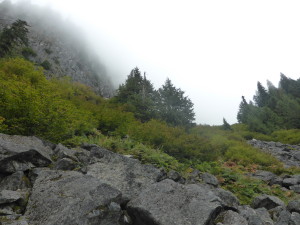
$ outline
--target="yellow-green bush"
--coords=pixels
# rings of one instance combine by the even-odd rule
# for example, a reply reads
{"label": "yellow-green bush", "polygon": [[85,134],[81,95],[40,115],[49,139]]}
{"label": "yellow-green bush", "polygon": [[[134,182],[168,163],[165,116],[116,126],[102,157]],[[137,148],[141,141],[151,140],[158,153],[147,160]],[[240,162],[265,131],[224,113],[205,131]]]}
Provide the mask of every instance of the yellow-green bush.
{"label": "yellow-green bush", "polygon": [[6,133],[12,134],[31,135],[37,135],[53,141],[59,141],[70,137],[75,134],[81,134],[87,131],[93,127],[94,120],[91,116],[91,113],[83,109],[79,109],[71,102],[59,96],[55,90],[55,84],[46,79],[41,69],[36,67],[30,62],[20,58],[15,58],[11,59],[2,59],[0,62],[0,116],[6,119],[2,123],[6,128]]}
{"label": "yellow-green bush", "polygon": [[276,141],[288,144],[299,144],[300,142],[300,130],[298,129],[293,129],[289,130],[282,130],[274,131],[271,135],[274,139],[274,141]]}

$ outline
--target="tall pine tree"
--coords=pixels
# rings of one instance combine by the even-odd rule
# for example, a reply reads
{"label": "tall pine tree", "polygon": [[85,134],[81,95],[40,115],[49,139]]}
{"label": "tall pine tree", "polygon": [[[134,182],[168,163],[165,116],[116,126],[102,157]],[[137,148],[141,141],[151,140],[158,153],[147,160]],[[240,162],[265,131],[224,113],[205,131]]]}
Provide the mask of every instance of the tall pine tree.
{"label": "tall pine tree", "polygon": [[192,125],[194,120],[195,115],[192,101],[186,96],[184,96],[184,92],[180,88],[176,88],[172,83],[170,79],[167,79],[164,85],[158,90],[158,94],[159,94],[157,107],[158,111],[159,118],[165,121],[169,124],[176,126],[188,126]]}

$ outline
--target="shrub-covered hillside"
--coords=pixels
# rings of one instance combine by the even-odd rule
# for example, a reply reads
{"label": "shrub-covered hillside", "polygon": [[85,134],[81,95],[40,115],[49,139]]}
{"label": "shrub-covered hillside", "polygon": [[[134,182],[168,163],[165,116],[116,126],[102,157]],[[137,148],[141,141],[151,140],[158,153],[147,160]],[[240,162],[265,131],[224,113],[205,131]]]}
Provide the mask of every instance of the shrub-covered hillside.
{"label": "shrub-covered hillside", "polygon": [[[149,80],[136,68],[131,71],[126,81],[118,88],[116,96],[110,99],[105,99],[95,93],[88,87],[82,84],[72,82],[69,78],[51,79],[46,79],[42,67],[27,60],[21,53],[17,56],[11,52],[18,48],[26,48],[26,43],[19,43],[17,47],[14,42],[0,59],[0,132],[8,134],[34,135],[56,143],[60,142],[72,147],[85,143],[95,143],[116,152],[133,155],[144,163],[150,163],[168,170],[176,170],[185,176],[197,169],[204,172],[209,172],[217,176],[222,186],[233,192],[241,199],[242,203],[249,203],[254,196],[262,193],[275,194],[285,200],[293,197],[293,193],[282,191],[278,186],[270,187],[260,181],[247,177],[248,173],[260,169],[271,171],[277,174],[292,174],[298,171],[294,168],[286,169],[277,159],[252,147],[246,143],[246,139],[253,138],[269,140],[281,140],[284,136],[287,140],[292,131],[278,131],[269,136],[249,130],[250,125],[240,124],[230,125],[224,120],[224,126],[217,126],[195,125],[194,120],[193,104],[180,88],[175,87],[168,78],[161,88],[155,90]],[[3,40],[3,36],[0,35],[0,47]]]}

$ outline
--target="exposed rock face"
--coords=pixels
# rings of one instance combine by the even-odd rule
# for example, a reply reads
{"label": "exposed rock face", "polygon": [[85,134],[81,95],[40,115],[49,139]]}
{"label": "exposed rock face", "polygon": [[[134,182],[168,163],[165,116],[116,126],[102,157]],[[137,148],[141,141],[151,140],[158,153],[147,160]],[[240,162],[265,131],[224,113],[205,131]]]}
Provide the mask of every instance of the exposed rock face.
{"label": "exposed rock face", "polygon": [[284,144],[277,142],[271,142],[261,141],[253,139],[253,140],[248,141],[249,144],[262,150],[263,151],[272,155],[282,162],[286,165],[286,167],[296,166],[300,167],[300,146],[298,145],[292,145]]}
{"label": "exposed rock face", "polygon": [[65,224],[63,225],[86,224],[94,225],[103,224],[120,224],[118,221],[121,215],[121,209],[119,206],[115,207],[115,205],[119,205],[121,198],[121,192],[114,188],[90,176],[87,176],[77,172],[71,171],[42,171],[35,182],[32,191],[25,215],[28,220],[29,224],[36,225],[45,224],[43,225]]}
{"label": "exposed rock face", "polygon": [[[299,202],[295,200],[290,202],[287,207],[277,197],[264,195],[256,198],[253,203],[254,209],[249,206],[240,206],[238,199],[230,192],[217,187],[218,183],[216,178],[210,174],[194,171],[190,178],[185,179],[174,171],[167,173],[163,170],[149,165],[143,165],[138,160],[111,152],[96,145],[85,144],[80,148],[70,149],[60,144],[56,145],[34,137],[12,136],[0,134],[0,225],[7,225],[97,225],[168,225],[172,224],[185,225],[244,225],[299,224],[300,214]],[[300,179],[296,176],[283,177],[281,182],[287,185],[292,185]],[[272,180],[266,179],[267,183],[279,177],[260,171],[257,175],[264,178],[272,175]]]}
{"label": "exposed rock face", "polygon": [[134,224],[145,225],[158,224],[156,225],[169,224],[179,224],[183,225],[196,224],[209,224],[217,215],[222,210],[221,201],[213,192],[208,189],[201,188],[197,185],[182,185],[171,180],[168,179],[152,185],[148,188],[140,193],[138,197],[129,202],[128,207],[128,213],[131,215],[135,222]]}
{"label": "exposed rock face", "polygon": [[266,195],[263,195],[259,196],[254,199],[253,200],[252,204],[253,208],[261,208],[263,207],[267,209],[271,209],[276,207],[279,206],[283,206],[285,205],[283,201],[278,198],[274,196]]}
{"label": "exposed rock face", "polygon": [[140,192],[151,184],[157,182],[162,175],[160,170],[148,165],[142,165],[138,160],[129,158],[121,155],[116,154],[105,149],[98,147],[92,147],[90,151],[92,155],[96,155],[98,159],[96,163],[92,164],[87,167],[87,174],[102,180],[114,187],[122,191],[124,200],[130,199],[137,196]]}
{"label": "exposed rock face", "polygon": [[85,39],[80,32],[78,27],[71,23],[68,23],[61,18],[60,15],[48,10],[40,8],[27,2],[26,3],[10,4],[7,2],[0,3],[0,28],[6,25],[9,25],[18,19],[24,20],[30,25],[29,30],[29,46],[33,49],[37,56],[30,56],[29,59],[34,62],[41,65],[47,61],[47,66],[45,72],[48,77],[59,76],[57,77],[67,76],[71,77],[73,81],[79,82],[87,85],[91,87],[99,94],[105,97],[109,97],[113,95],[113,91],[114,89],[106,73],[105,67],[101,64],[98,56],[92,49],[87,47],[87,44]]}

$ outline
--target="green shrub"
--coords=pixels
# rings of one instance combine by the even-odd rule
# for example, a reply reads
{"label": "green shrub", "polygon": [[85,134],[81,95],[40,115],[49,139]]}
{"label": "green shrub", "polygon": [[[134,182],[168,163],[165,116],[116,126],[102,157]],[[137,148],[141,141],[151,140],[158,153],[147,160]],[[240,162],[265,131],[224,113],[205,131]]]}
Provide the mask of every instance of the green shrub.
{"label": "green shrub", "polygon": [[31,48],[30,47],[27,47],[23,48],[21,53],[22,53],[23,56],[27,59],[30,57],[36,57],[37,55],[35,51]]}
{"label": "green shrub", "polygon": [[44,60],[40,65],[46,70],[50,70],[51,68],[51,64],[48,60]]}

